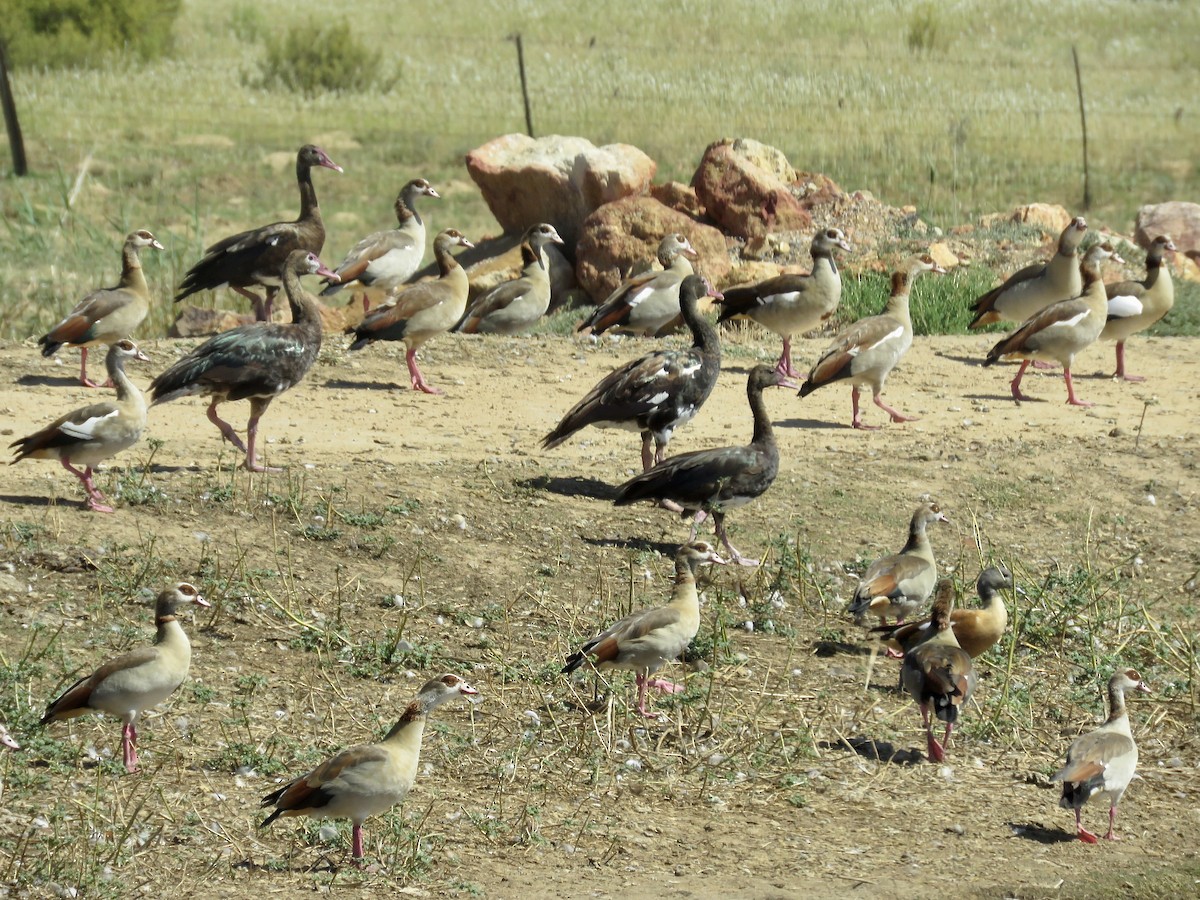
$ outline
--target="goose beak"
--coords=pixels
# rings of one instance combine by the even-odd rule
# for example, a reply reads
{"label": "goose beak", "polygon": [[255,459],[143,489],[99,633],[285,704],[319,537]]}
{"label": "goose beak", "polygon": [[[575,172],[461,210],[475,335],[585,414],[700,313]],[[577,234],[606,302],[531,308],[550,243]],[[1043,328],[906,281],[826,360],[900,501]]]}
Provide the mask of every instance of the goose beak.
{"label": "goose beak", "polygon": [[1150,694],[1151,690],[1145,682],[1140,680],[1136,686],[1135,690],[1142,693]]}
{"label": "goose beak", "polygon": [[462,682],[459,686],[460,693],[469,696],[475,696],[479,694],[478,690],[468,683]]}
{"label": "goose beak", "polygon": [[211,607],[211,603],[207,600],[201,595],[197,594],[193,601],[198,605],[202,607],[207,608]]}
{"label": "goose beak", "polygon": [[340,283],[341,279],[339,275],[329,269],[322,263],[315,271],[313,274],[319,275],[327,279],[333,283]]}

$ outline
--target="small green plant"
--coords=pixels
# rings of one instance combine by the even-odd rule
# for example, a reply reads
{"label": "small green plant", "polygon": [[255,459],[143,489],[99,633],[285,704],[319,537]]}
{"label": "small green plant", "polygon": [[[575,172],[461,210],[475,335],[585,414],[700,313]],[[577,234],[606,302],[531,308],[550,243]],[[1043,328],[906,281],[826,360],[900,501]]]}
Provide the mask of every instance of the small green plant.
{"label": "small green plant", "polygon": [[271,90],[290,91],[310,96],[328,92],[362,92],[374,89],[388,90],[397,79],[381,75],[382,55],[380,51],[369,49],[351,33],[350,26],[344,23],[322,26],[311,21],[298,26],[290,26],[282,36],[267,38],[259,76],[254,85]]}
{"label": "small green plant", "polygon": [[173,46],[172,30],[181,7],[181,0],[23,0],[0,0],[0,22],[4,22],[4,37],[13,64],[17,66],[45,66],[71,68],[94,65],[118,54],[132,54],[146,61],[165,55]]}
{"label": "small green plant", "polygon": [[239,3],[234,6],[229,15],[228,26],[231,33],[240,41],[247,43],[257,43],[269,29],[268,23],[262,10],[250,3]]}
{"label": "small green plant", "polygon": [[924,2],[917,6],[910,15],[906,37],[907,47],[914,53],[928,53],[940,48],[943,42],[940,35],[940,29],[937,17],[938,11],[937,5],[932,2]]}

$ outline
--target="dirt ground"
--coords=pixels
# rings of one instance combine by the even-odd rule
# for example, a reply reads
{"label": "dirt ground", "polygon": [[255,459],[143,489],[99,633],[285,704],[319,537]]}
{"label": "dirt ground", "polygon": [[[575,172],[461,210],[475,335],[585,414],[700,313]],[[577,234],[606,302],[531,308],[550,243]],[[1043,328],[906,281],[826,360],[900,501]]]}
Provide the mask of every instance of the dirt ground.
{"label": "dirt ground", "polygon": [[[4,468],[1,486],[0,659],[7,667],[62,628],[33,682],[8,687],[9,721],[31,722],[69,676],[150,635],[150,612],[138,590],[180,577],[198,582],[216,603],[188,625],[194,649],[190,682],[141,727],[146,773],[131,778],[87,755],[119,752],[119,724],[97,719],[20,734],[28,749],[5,757],[0,880],[19,896],[43,896],[46,884],[79,885],[83,895],[274,896],[305,890],[511,897],[1181,896],[1195,887],[1200,799],[1194,687],[1169,661],[1190,658],[1200,552],[1196,340],[1134,338],[1127,359],[1146,384],[1113,383],[1111,345],[1091,349],[1078,360],[1076,386],[1094,409],[1068,408],[1060,373],[1031,373],[1025,389],[1040,401],[1016,405],[1008,395],[1012,367],[976,365],[995,336],[920,338],[889,384],[887,400],[921,420],[868,433],[850,430],[849,388],[831,385],[802,400],[789,390],[767,394],[783,457],[777,483],[762,499],[728,516],[734,542],[763,567],[711,571],[702,612],[710,649],[682,699],[656,700],[664,716],[648,724],[630,712],[631,680],[615,677],[610,702],[589,710],[594,682],[556,676],[570,646],[624,609],[667,599],[673,548],[688,535],[686,523],[654,507],[613,508],[611,493],[639,465],[636,436],[590,429],[548,453],[537,442],[594,381],[648,344],[451,336],[424,351],[424,373],[446,396],[410,392],[399,348],[377,346],[348,357],[335,336],[305,383],[276,401],[262,421],[271,476],[241,474],[196,399],[151,409],[147,439],[99,476],[102,490],[130,496],[109,516],[81,511],[79,486],[56,464],[35,460]],[[913,507],[933,496],[952,519],[932,535],[941,566],[970,586],[984,561],[1006,560],[1028,585],[1082,567],[1110,573],[1128,613],[1100,632],[1066,631],[1059,656],[1032,642],[1004,642],[981,659],[978,696],[944,766],[926,763],[918,711],[895,688],[894,662],[877,660],[868,686],[863,636],[840,612],[864,564],[901,546]],[[426,732],[421,776],[402,810],[367,822],[367,871],[348,868],[348,827],[331,844],[298,819],[257,830],[258,798],[334,749],[380,736],[425,678],[449,669],[477,685],[482,702],[443,706]],[[1102,717],[1101,677],[1081,670],[1078,659],[1111,660],[1145,636],[1150,621],[1182,642],[1148,660],[1155,696],[1130,702],[1142,771],[1120,807],[1121,843],[1081,844],[1047,780],[1072,737]],[[6,443],[95,396],[72,382],[78,356],[43,361],[32,344],[0,346],[0,406]],[[774,360],[776,342],[745,331],[728,337],[720,384],[699,417],[675,436],[670,452],[749,441],[744,377],[755,360]],[[108,874],[88,883],[90,851],[64,846],[57,878],[29,835],[85,838],[90,828],[116,843]],[[161,342],[133,372],[140,385],[195,342]],[[806,366],[826,341],[798,341],[796,359]],[[223,407],[239,431],[247,413],[243,404]],[[1105,810],[1089,806],[1085,821],[1100,829]]]}

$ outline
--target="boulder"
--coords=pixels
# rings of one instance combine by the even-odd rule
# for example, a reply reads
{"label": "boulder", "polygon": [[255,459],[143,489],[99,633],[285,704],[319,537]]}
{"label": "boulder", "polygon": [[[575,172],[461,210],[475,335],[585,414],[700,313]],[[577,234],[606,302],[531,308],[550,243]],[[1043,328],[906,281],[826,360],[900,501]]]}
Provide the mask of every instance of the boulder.
{"label": "boulder", "polygon": [[781,152],[756,141],[745,139],[724,139],[708,146],[693,177],[692,184],[709,217],[718,223],[725,232],[746,239],[759,238],[771,231],[805,231],[811,228],[812,218],[791,189],[797,175]]}
{"label": "boulder", "polygon": [[704,208],[692,186],[674,181],[659,185],[652,185],[649,190],[650,196],[669,208],[699,219],[704,213]]}
{"label": "boulder", "polygon": [[1138,244],[1144,248],[1149,247],[1155,237],[1164,234],[1169,235],[1180,252],[1200,251],[1200,204],[1182,201],[1171,201],[1141,206],[1136,216],[1134,237]]}
{"label": "boulder", "polygon": [[577,244],[583,220],[602,204],[646,192],[658,167],[644,152],[628,144],[615,144],[597,147],[582,137],[549,136],[536,139],[520,134],[510,134],[495,139],[466,154],[466,166],[493,215],[507,232],[520,233],[531,224],[547,222],[555,226],[569,248]]}
{"label": "boulder", "polygon": [[1017,223],[1039,228],[1049,236],[1058,237],[1071,221],[1073,217],[1065,208],[1057,204],[1033,203],[1020,206],[1008,213],[995,213],[981,217],[981,224],[985,227],[1006,223]]}
{"label": "boulder", "polygon": [[675,232],[685,234],[699,255],[693,266],[715,284],[723,282],[730,265],[725,239],[720,232],[664,205],[653,198],[644,196],[624,199],[601,206],[583,224],[582,233],[576,248],[576,275],[580,284],[595,302],[602,302],[630,272],[654,259],[663,236]]}

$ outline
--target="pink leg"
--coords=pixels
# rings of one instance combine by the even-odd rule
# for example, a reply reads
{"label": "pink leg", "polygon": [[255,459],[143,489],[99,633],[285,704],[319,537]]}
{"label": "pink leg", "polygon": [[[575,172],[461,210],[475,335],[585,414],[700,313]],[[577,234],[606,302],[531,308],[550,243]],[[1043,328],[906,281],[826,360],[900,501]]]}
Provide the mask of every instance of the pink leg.
{"label": "pink leg", "polygon": [[652,437],[651,432],[642,432],[641,457],[644,472],[649,469],[654,465],[654,454],[652,446]]}
{"label": "pink leg", "polygon": [[704,510],[698,510],[694,518],[689,535],[688,543],[691,543],[695,541],[699,526],[707,517],[707,512]]}
{"label": "pink leg", "polygon": [[80,382],[84,387],[98,388],[101,386],[87,377],[87,363],[88,347],[81,347],[81,359]]}
{"label": "pink leg", "polygon": [[641,672],[638,672],[636,679],[638,691],[636,708],[645,718],[657,718],[657,714],[651,712],[646,708],[647,688],[647,676]]}
{"label": "pink leg", "polygon": [[409,348],[406,354],[406,362],[410,375],[411,384],[413,389],[430,394],[438,395],[444,393],[440,390],[432,387],[425,382],[416,361],[416,348]]}
{"label": "pink leg", "polygon": [[898,423],[912,421],[918,421],[918,417],[911,417],[905,416],[883,402],[881,395],[876,392],[873,396],[874,404],[889,414],[893,423]]}
{"label": "pink leg", "polygon": [[1020,388],[1020,384],[1024,374],[1030,363],[1030,360],[1023,360],[1016,375],[1010,385],[1011,393],[1015,401],[1032,401],[1035,399],[1021,393]]}
{"label": "pink leg", "polygon": [[131,774],[136,773],[138,768],[138,759],[136,749],[136,731],[132,723],[128,723],[123,726],[122,733],[122,740],[123,758],[127,771]]}
{"label": "pink leg", "polygon": [[246,452],[246,447],[230,425],[217,415],[216,408],[219,401],[214,398],[210,404],[207,411],[207,416],[210,421],[218,427],[225,439],[235,446],[239,451]]}
{"label": "pink leg", "polygon": [[233,287],[233,290],[250,301],[257,321],[269,321],[269,311],[266,305],[266,302],[262,296],[243,287]]}
{"label": "pink leg", "polygon": [[1081,809],[1075,808],[1075,814],[1077,829],[1077,834],[1080,840],[1086,843],[1094,844],[1098,842],[1095,834],[1084,828],[1081,822]]}
{"label": "pink leg", "polygon": [[884,654],[889,658],[899,660],[904,658],[904,653],[888,645]]}
{"label": "pink leg", "polygon": [[247,434],[247,448],[244,466],[248,471],[260,473],[275,472],[282,471],[277,467],[267,467],[258,463],[256,450],[257,427],[262,414],[252,415],[248,421]]}
{"label": "pink leg", "polygon": [[1110,806],[1109,815],[1109,829],[1105,836],[1106,839],[1114,841],[1121,840],[1115,832],[1116,806],[1115,804]]}
{"label": "pink leg", "polygon": [[943,748],[948,748],[949,746],[953,724],[948,722],[946,726],[942,743]]}
{"label": "pink leg", "polygon": [[112,513],[114,509],[104,503],[105,499],[95,486],[92,477],[92,469],[88,467],[81,471],[70,464],[67,460],[63,459],[60,464],[79,479],[84,488],[88,498],[86,504],[87,508],[97,512]]}
{"label": "pink leg", "polygon": [[795,370],[792,363],[791,352],[790,335],[783,338],[783,343],[781,355],[776,366],[776,370],[787,377],[799,377],[800,373]]}
{"label": "pink leg", "polygon": [[944,759],[944,752],[942,747],[933,735],[928,703],[923,703],[919,705],[927,735],[927,752],[931,762],[942,762]]}
{"label": "pink leg", "polygon": [[861,417],[860,406],[860,389],[856,386],[852,388],[852,427],[856,429],[865,430],[878,430],[879,426],[869,426],[864,424]]}
{"label": "pink leg", "polygon": [[355,860],[360,860],[364,857],[362,824],[358,823],[353,823],[352,828],[352,858]]}
{"label": "pink leg", "polygon": [[648,686],[665,693],[677,694],[685,692],[685,687],[665,679],[655,677],[648,680]]}
{"label": "pink leg", "polygon": [[1068,403],[1072,405],[1087,407],[1093,407],[1095,404],[1091,402],[1080,400],[1075,396],[1072,377],[1069,366],[1064,366],[1064,376],[1068,391]]}
{"label": "pink leg", "polygon": [[1129,382],[1145,382],[1144,376],[1126,374],[1124,355],[1125,341],[1121,340],[1116,343],[1116,369],[1115,376]]}
{"label": "pink leg", "polygon": [[716,535],[728,550],[734,563],[745,566],[752,567],[757,566],[761,563],[758,559],[754,559],[743,557],[735,547],[730,542],[724,527],[724,514],[713,512]]}

